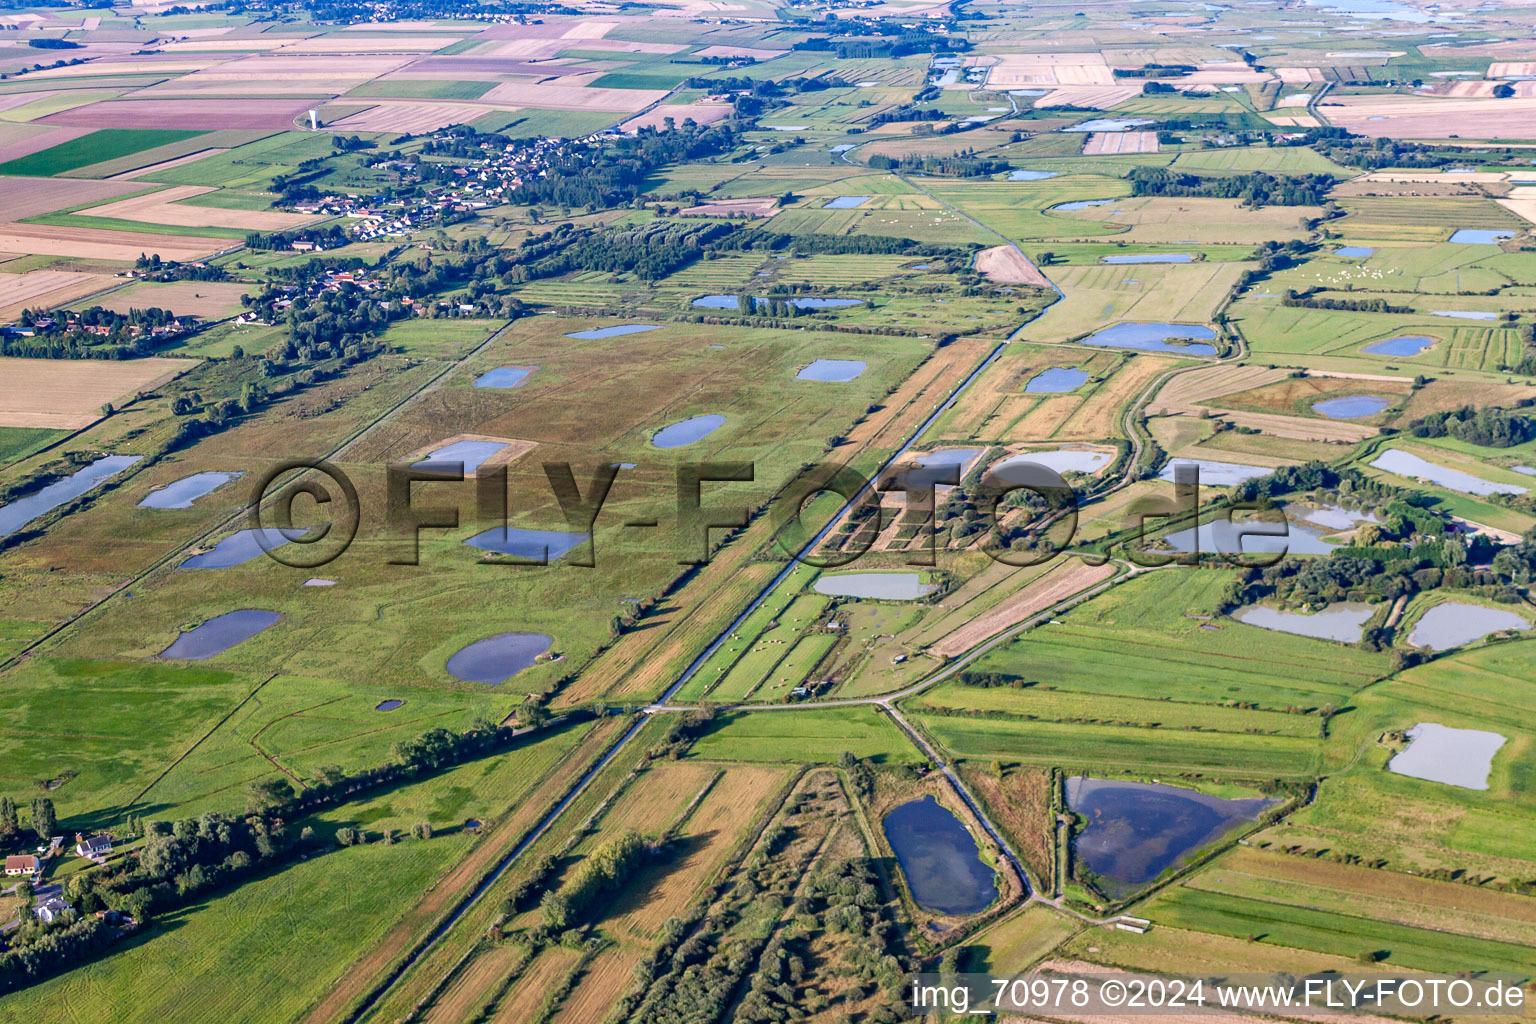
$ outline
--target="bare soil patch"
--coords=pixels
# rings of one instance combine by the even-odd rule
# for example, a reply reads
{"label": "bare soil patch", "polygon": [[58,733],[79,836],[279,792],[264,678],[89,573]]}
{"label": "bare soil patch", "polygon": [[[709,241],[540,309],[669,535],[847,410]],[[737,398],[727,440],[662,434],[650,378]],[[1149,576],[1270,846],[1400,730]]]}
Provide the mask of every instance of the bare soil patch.
{"label": "bare soil patch", "polygon": [[1011,245],[1000,245],[980,251],[976,258],[975,268],[983,277],[999,283],[1026,284],[1049,288],[1052,284],[1041,271],[1018,249]]}
{"label": "bare soil patch", "polygon": [[11,223],[0,223],[0,251],[130,262],[145,254],[159,254],[164,259],[194,261],[233,247],[235,243],[229,239],[184,235],[169,235],[89,228]]}
{"label": "bare soil patch", "polygon": [[965,652],[993,635],[1028,619],[1058,602],[1114,575],[1117,570],[1113,564],[1091,566],[1075,558],[1067,558],[1061,565],[1033,581],[1010,598],[939,640],[930,649],[930,653],[945,657],[952,657]]}
{"label": "bare soil patch", "polygon": [[110,401],[118,405],[138,391],[152,389],[197,365],[197,360],[152,357],[125,361],[32,359],[0,357],[0,426],[80,429],[98,420],[102,404]]}

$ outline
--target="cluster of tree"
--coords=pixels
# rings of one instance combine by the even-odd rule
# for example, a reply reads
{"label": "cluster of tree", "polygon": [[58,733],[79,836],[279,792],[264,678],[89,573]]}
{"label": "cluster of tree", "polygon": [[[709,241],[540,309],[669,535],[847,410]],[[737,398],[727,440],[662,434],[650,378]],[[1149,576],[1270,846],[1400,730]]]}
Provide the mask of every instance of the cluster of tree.
{"label": "cluster of tree", "polygon": [[793,49],[820,52],[835,52],[839,59],[858,59],[900,57],[922,53],[958,53],[971,49],[971,41],[965,37],[942,35],[922,31],[899,30],[900,34],[892,37],[830,39],[826,37],[812,37],[794,44]]}
{"label": "cluster of tree", "polygon": [[684,124],[663,132],[646,130],[632,136],[605,137],[602,141],[584,145],[567,145],[552,159],[544,177],[530,177],[514,189],[508,201],[521,205],[550,204],[601,210],[632,202],[644,191],[646,179],[662,166],[728,152],[736,146],[737,132],[729,122],[706,126]]}
{"label": "cluster of tree", "polygon": [[579,270],[613,273],[629,272],[646,281],[660,280],[700,259],[712,244],[734,232],[733,225],[716,220],[657,221],[626,227],[574,229],[564,222],[555,231],[529,236],[520,247],[517,264],[509,272],[512,280],[518,282],[548,278]]}
{"label": "cluster of tree", "polygon": [[650,844],[637,832],[629,830],[597,849],[582,861],[570,878],[558,890],[546,892],[539,904],[544,925],[552,931],[563,931],[577,923],[594,909],[600,898],[621,888],[645,860],[650,851]]}
{"label": "cluster of tree", "polygon": [[[30,828],[40,842],[46,843],[55,834],[57,827],[57,817],[53,801],[46,797],[33,798],[31,806]],[[12,797],[0,797],[0,846],[7,846],[20,840],[22,833],[17,807]]]}
{"label": "cluster of tree", "polygon": [[289,837],[282,821],[257,814],[243,819],[208,812],[199,818],[145,823],[146,843],[139,853],[89,872],[75,872],[65,887],[64,897],[77,911],[51,924],[31,919],[10,934],[11,949],[0,954],[0,992],[16,990],[79,963],[110,944],[119,934],[116,926],[90,915],[113,910],[143,925],[153,917],[187,904],[215,888],[225,887],[288,858],[313,840],[307,829],[296,843]]}
{"label": "cluster of tree", "polygon": [[1329,297],[1319,297],[1315,294],[1319,289],[1309,288],[1302,291],[1287,289],[1282,298],[1283,306],[1318,309],[1380,313],[1408,314],[1413,312],[1413,307],[1406,305],[1394,304],[1381,297],[1356,299]]}
{"label": "cluster of tree", "polygon": [[1335,163],[1370,170],[1389,168],[1433,168],[1456,164],[1502,162],[1515,155],[1515,151],[1507,149],[1472,149],[1454,146],[1432,145],[1381,138],[1361,137],[1339,127],[1318,127],[1309,129],[1297,139],[1276,139],[1274,145],[1309,146]]}
{"label": "cluster of tree", "polygon": [[944,245],[897,237],[872,235],[790,234],[758,228],[740,230],[716,243],[715,247],[722,250],[783,252],[787,250],[804,255],[845,255],[868,254],[906,255],[914,258],[949,259],[966,262],[979,245]]}
{"label": "cluster of tree", "polygon": [[1013,688],[1018,689],[1031,687],[1035,684],[1022,677],[1002,672],[980,672],[966,671],[958,674],[955,680],[961,685],[982,688]]}
{"label": "cluster of tree", "polygon": [[1117,78],[1152,78],[1177,77],[1192,74],[1197,70],[1196,66],[1184,64],[1169,64],[1151,63],[1138,68],[1113,68],[1113,75]]}
{"label": "cluster of tree", "polygon": [[27,42],[28,47],[43,49],[67,49],[78,48],[82,45],[76,41],[52,37],[31,38]]}
{"label": "cluster of tree", "polygon": [[377,144],[371,140],[365,140],[356,135],[348,136],[337,135],[332,137],[332,148],[339,153],[346,153],[375,148]]}
{"label": "cluster of tree", "polygon": [[207,264],[191,264],[174,261],[163,261],[158,254],[142,254],[135,263],[135,268],[145,279],[157,282],[192,281],[220,281],[228,279],[229,273],[224,267]]}
{"label": "cluster of tree", "polygon": [[905,103],[875,114],[869,118],[868,124],[875,125],[889,123],[945,120],[949,116],[937,108],[922,108],[910,103]]}
{"label": "cluster of tree", "polygon": [[1203,176],[1180,172],[1164,167],[1137,166],[1128,175],[1135,196],[1158,196],[1236,198],[1251,206],[1278,205],[1290,206],[1323,204],[1336,179],[1327,174],[1277,175],[1259,172],[1220,176]]}
{"label": "cluster of tree", "polygon": [[326,227],[315,227],[279,232],[251,232],[246,235],[244,243],[247,248],[258,251],[291,250],[296,242],[308,243],[323,249],[333,249],[347,244],[350,239],[340,225],[334,224]]}
{"label": "cluster of tree", "polygon": [[1433,413],[1409,422],[1407,431],[1417,437],[1451,437],[1469,443],[1487,447],[1508,448],[1536,439],[1536,419],[1518,410],[1493,407],[1479,409],[1469,405],[1453,411]]}
{"label": "cluster of tree", "polygon": [[947,156],[913,154],[904,156],[892,156],[877,154],[870,157],[869,167],[932,176],[943,176],[971,178],[988,176],[1009,170],[1011,166],[1006,159],[977,156],[968,151],[958,154]]}

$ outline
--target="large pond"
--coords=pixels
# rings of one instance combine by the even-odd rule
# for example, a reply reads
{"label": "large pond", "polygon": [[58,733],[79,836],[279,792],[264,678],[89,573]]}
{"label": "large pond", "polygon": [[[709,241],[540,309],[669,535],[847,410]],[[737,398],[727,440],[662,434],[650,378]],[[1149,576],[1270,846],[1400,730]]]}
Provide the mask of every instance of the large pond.
{"label": "large pond", "polygon": [[1474,642],[1492,633],[1507,630],[1525,631],[1530,629],[1529,621],[1515,612],[1460,602],[1446,602],[1434,606],[1421,617],[1409,635],[1409,644],[1441,651]]}
{"label": "large pond", "polygon": [[1342,602],[1329,605],[1325,610],[1311,613],[1287,612],[1261,605],[1252,605],[1232,612],[1232,618],[1249,625],[1313,638],[1352,643],[1360,641],[1365,622],[1371,618],[1375,610],[1372,605],[1360,602]]}
{"label": "large pond", "polygon": [[661,329],[661,325],[641,324],[623,324],[571,333],[565,335],[565,337],[584,340],[597,340],[653,331]]}
{"label": "large pond", "polygon": [[1050,212],[1069,212],[1113,204],[1117,199],[1094,199],[1074,201],[1059,204],[1050,208]]}
{"label": "large pond", "polygon": [[1378,518],[1372,513],[1349,509],[1340,506],[1324,505],[1315,508],[1300,506],[1287,506],[1288,510],[1294,510],[1301,519],[1335,530],[1341,531],[1350,529],[1363,522],[1379,522]]}
{"label": "large pond", "polygon": [[1393,773],[1475,790],[1487,790],[1493,757],[1507,740],[1504,736],[1496,732],[1453,728],[1435,723],[1419,723],[1406,731],[1410,744],[1389,761],[1388,768]]}
{"label": "large pond", "polygon": [[1364,346],[1362,351],[1366,353],[1400,357],[1416,356],[1434,345],[1437,339],[1420,335],[1404,335],[1378,341]]}
{"label": "large pond", "polygon": [[1449,241],[1455,243],[1468,244],[1497,245],[1500,240],[1512,238],[1516,233],[1512,230],[1460,229],[1453,233]]}
{"label": "large pond", "polygon": [[994,871],[982,861],[977,843],[961,822],[932,795],[897,806],[884,819],[883,828],[917,904],[932,912],[954,915],[973,914],[985,909],[998,897]]}
{"label": "large pond", "polygon": [[152,492],[138,503],[138,507],[157,509],[188,509],[195,500],[208,494],[229,482],[242,476],[242,472],[201,472],[183,478]]}
{"label": "large pond", "polygon": [[707,414],[697,416],[669,425],[656,432],[651,439],[655,447],[665,449],[677,448],[696,443],[711,434],[726,422],[726,416],[718,414]]}
{"label": "large pond", "polygon": [[160,653],[160,657],[192,660],[202,660],[213,657],[276,624],[283,616],[274,612],[252,609],[243,609],[219,615],[182,634],[168,647]]}
{"label": "large pond", "polygon": [[1228,800],[1168,785],[1071,777],[1066,780],[1067,805],[1088,822],[1075,839],[1074,854],[1116,894],[1151,881],[1170,868],[1177,866],[1242,823],[1254,821],[1272,801],[1262,798]]}
{"label": "large pond", "polygon": [[1008,176],[1009,181],[1029,181],[1049,179],[1058,176],[1058,172],[1041,170],[1021,169],[1014,169]]}
{"label": "large pond", "polygon": [[823,209],[856,209],[871,200],[873,196],[839,196],[829,201],[824,205]]}
{"label": "large pond", "polygon": [[865,361],[855,360],[817,359],[796,373],[796,379],[824,382],[848,382],[860,377],[867,367]]}
{"label": "large pond", "polygon": [[[859,299],[820,297],[795,297],[787,300],[794,306],[804,309],[816,309],[839,308],[860,305],[864,301]],[[739,296],[732,294],[718,294],[703,296],[694,300],[692,304],[697,307],[739,310]]]}
{"label": "large pond", "polygon": [[1068,393],[1075,390],[1085,382],[1090,374],[1084,369],[1072,367],[1051,367],[1032,377],[1025,385],[1025,393],[1048,394]]}
{"label": "large pond", "polygon": [[1193,465],[1199,468],[1199,481],[1201,485],[1218,486],[1232,486],[1248,480],[1265,476],[1273,472],[1271,468],[1252,465],[1180,458],[1170,460],[1159,473],[1159,479],[1173,481],[1178,466]]}
{"label": "large pond", "polygon": [[1091,449],[1064,448],[1059,449],[1025,452],[991,466],[991,472],[1006,483],[1026,483],[1026,472],[1022,467],[1032,464],[1046,467],[1058,473],[1072,472],[1091,473],[1098,471],[1115,459],[1116,453]]}
{"label": "large pond", "polygon": [[[179,569],[222,569],[239,565],[256,558],[264,553],[281,547],[289,542],[290,538],[283,531],[273,528],[266,528],[259,530],[251,529],[241,530],[222,539],[210,550],[194,556],[181,563]],[[303,536],[304,530],[291,531],[295,537]]]}
{"label": "large pond", "polygon": [[585,533],[526,529],[506,527],[487,530],[466,540],[465,544],[475,548],[535,561],[551,561],[561,557],[588,540],[590,535]]}
{"label": "large pond", "polygon": [[[1193,553],[1197,541],[1200,552],[1234,555],[1279,554],[1306,555],[1328,554],[1334,546],[1326,542],[1320,529],[1296,523],[1281,523],[1278,519],[1271,521],[1250,517],[1233,522],[1227,519],[1218,519],[1167,535],[1164,539],[1179,553]],[[1284,535],[1260,535],[1257,531],[1277,531],[1284,527]]]}
{"label": "large pond", "polygon": [[1370,416],[1380,412],[1390,404],[1390,400],[1384,397],[1368,395],[1349,395],[1337,397],[1314,403],[1312,407],[1313,411],[1330,418],[1339,419],[1349,419]]}
{"label": "large pond", "polygon": [[1367,258],[1373,255],[1375,251],[1375,247],[1355,246],[1342,246],[1335,250],[1335,255],[1347,258]]}
{"label": "large pond", "polygon": [[1096,132],[1121,132],[1155,123],[1151,119],[1135,118],[1098,118],[1084,121],[1076,125],[1061,129],[1067,133]]}
{"label": "large pond", "polygon": [[476,440],[459,440],[432,451],[416,464],[429,463],[462,463],[463,471],[466,475],[475,473],[481,464],[508,446],[505,442]]}
{"label": "large pond", "polygon": [[[1189,339],[1215,340],[1215,331],[1203,326],[1157,322],[1125,322],[1105,328],[1082,340],[1082,344],[1104,347],[1115,347],[1189,355],[1216,355],[1216,349],[1212,345],[1185,341]],[[1177,339],[1180,343],[1170,344]]]}
{"label": "large pond", "polygon": [[964,472],[964,467],[985,450],[978,448],[968,448],[930,452],[900,457],[899,462],[914,462],[921,468],[905,473],[896,474],[891,477],[888,486],[894,489],[908,488],[915,492],[936,486],[951,486],[940,481],[951,478],[958,479]]}
{"label": "large pond", "polygon": [[870,572],[862,573],[823,574],[816,579],[813,588],[816,592],[829,596],[893,600],[914,600],[928,595],[937,588],[933,585],[922,582],[920,575],[915,572]]}
{"label": "large pond", "polygon": [[1141,254],[1126,254],[1105,256],[1101,258],[1101,262],[1107,264],[1149,264],[1172,263],[1191,263],[1194,258],[1192,254],[1186,253],[1145,253]]}
{"label": "large pond", "polygon": [[451,675],[462,680],[496,685],[535,664],[539,656],[549,649],[553,641],[551,636],[535,633],[510,632],[483,638],[461,649],[447,660],[446,669]]}
{"label": "large pond", "polygon": [[1459,319],[1481,321],[1493,321],[1499,318],[1500,313],[1489,311],[1438,310],[1431,311],[1431,315]]}
{"label": "large pond", "polygon": [[497,389],[514,389],[522,386],[535,368],[529,367],[505,366],[493,369],[477,377],[473,385],[478,388]]}
{"label": "large pond", "polygon": [[1527,488],[1516,485],[1492,482],[1470,474],[1434,464],[1414,454],[1390,447],[1383,452],[1369,465],[1398,475],[1427,481],[1461,493],[1480,495],[1526,493]]}
{"label": "large pond", "polygon": [[139,460],[142,456],[113,455],[101,458],[83,467],[67,477],[53,482],[35,492],[0,507],[0,538],[16,532],[41,515],[82,495]]}

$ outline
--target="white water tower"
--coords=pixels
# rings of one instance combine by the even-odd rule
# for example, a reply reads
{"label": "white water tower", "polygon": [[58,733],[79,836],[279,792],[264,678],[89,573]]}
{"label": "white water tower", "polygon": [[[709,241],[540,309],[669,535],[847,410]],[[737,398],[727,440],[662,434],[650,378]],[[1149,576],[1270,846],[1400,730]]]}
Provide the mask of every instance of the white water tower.
{"label": "white water tower", "polygon": [[311,125],[311,131],[318,131],[318,114],[317,109],[312,109],[308,112]]}

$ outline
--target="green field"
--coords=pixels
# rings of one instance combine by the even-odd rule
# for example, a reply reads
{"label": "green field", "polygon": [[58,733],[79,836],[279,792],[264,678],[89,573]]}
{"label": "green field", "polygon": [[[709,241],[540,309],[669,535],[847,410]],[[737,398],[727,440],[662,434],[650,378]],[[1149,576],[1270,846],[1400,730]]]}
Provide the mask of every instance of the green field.
{"label": "green field", "polygon": [[400,80],[382,79],[369,82],[348,92],[347,97],[393,97],[449,99],[477,99],[496,86],[496,81],[454,80]]}
{"label": "green field", "polygon": [[887,716],[867,707],[846,709],[740,712],[721,715],[713,727],[692,744],[691,757],[770,762],[836,762],[846,750],[858,758],[883,763],[921,760],[916,747]]}
{"label": "green field", "polygon": [[45,428],[11,427],[0,427],[0,465],[8,464],[22,459],[68,435],[68,431]]}
{"label": "green field", "polygon": [[172,129],[101,129],[80,137],[0,165],[0,174],[49,176],[92,164],[96,164],[196,137],[204,132]]}

